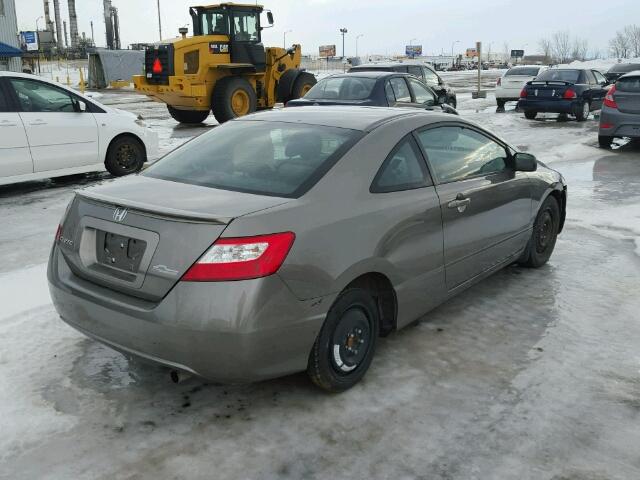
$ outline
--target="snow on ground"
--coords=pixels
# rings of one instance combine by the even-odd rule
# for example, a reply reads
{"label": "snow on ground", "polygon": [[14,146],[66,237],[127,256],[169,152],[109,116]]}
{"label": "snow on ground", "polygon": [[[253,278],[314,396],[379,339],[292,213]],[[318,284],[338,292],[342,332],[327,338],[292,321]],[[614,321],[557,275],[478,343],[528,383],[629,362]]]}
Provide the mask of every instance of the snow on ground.
{"label": "snow on ground", "polygon": [[[509,267],[429,313],[419,324],[380,340],[375,361],[362,384],[339,396],[326,395],[311,387],[303,374],[247,386],[216,386],[194,379],[179,385],[170,384],[165,371],[127,358],[75,332],[58,319],[46,290],[45,265],[56,226],[74,188],[111,180],[106,173],[54,182],[44,181],[0,188],[0,259],[0,458],[0,479],[214,478],[219,479],[352,479],[369,478],[410,479],[640,479],[638,414],[640,410],[640,325],[637,321],[640,281],[640,145],[622,141],[614,151],[597,148],[597,120],[559,122],[550,114],[530,122],[508,107],[506,113],[495,113],[495,98],[471,100],[472,79],[467,72],[449,72],[446,79],[459,87],[459,113],[494,131],[522,150],[530,152],[562,172],[569,184],[568,219],[549,265],[536,271]],[[126,91],[108,91],[100,101],[141,114],[159,131],[162,153],[217,125],[212,118],[202,127],[182,127],[168,117],[165,107]],[[496,76],[490,72],[483,76],[484,88],[489,89]]]}

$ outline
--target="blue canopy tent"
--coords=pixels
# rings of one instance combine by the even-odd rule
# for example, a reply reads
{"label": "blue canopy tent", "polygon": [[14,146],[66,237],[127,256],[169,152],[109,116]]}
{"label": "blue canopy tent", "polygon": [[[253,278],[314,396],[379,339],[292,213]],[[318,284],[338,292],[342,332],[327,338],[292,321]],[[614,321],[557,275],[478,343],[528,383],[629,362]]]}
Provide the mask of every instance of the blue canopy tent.
{"label": "blue canopy tent", "polygon": [[0,43],[0,57],[21,57],[24,53],[19,49],[1,42]]}
{"label": "blue canopy tent", "polygon": [[23,53],[20,49],[1,42],[0,43],[0,70],[10,70],[21,71],[21,61],[15,59],[22,57]]}

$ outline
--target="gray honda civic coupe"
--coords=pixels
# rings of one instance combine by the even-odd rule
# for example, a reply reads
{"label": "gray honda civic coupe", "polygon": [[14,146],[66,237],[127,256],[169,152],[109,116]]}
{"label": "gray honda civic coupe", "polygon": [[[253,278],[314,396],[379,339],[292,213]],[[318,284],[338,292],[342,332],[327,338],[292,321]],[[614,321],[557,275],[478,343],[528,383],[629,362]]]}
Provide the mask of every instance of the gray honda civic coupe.
{"label": "gray honda civic coupe", "polygon": [[377,338],[410,324],[447,299],[511,263],[537,268],[547,263],[564,223],[567,191],[563,177],[527,153],[521,153],[495,135],[462,118],[440,113],[376,107],[310,107],[260,112],[228,122],[178,148],[140,174],[76,192],[57,230],[48,268],[48,280],[55,307],[62,319],[77,330],[123,353],[148,359],[171,369],[226,383],[258,381],[306,370],[315,384],[329,391],[345,391],[363,378],[373,359]]}

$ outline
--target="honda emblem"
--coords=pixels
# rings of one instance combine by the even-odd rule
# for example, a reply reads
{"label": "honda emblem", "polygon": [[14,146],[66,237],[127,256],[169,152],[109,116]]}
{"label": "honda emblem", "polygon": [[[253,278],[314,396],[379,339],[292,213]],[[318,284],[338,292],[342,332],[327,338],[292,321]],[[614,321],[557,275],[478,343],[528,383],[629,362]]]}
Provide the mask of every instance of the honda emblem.
{"label": "honda emblem", "polygon": [[113,216],[113,220],[117,222],[122,222],[125,218],[128,212],[126,208],[116,208],[114,211]]}

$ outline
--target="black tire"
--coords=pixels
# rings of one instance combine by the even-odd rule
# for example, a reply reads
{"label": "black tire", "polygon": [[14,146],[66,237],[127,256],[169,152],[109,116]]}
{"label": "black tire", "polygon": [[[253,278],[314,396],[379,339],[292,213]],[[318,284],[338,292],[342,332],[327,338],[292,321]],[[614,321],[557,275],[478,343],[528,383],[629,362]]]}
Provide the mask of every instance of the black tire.
{"label": "black tire", "polygon": [[598,142],[600,147],[603,148],[611,148],[611,144],[613,143],[614,137],[610,136],[606,136],[600,135],[598,137]]}
{"label": "black tire", "polygon": [[505,103],[507,103],[503,100],[497,99],[497,110],[500,111],[504,111],[505,109]]}
{"label": "black tire", "polygon": [[[212,97],[212,110],[217,122],[222,123],[235,118],[255,112],[257,107],[257,98],[256,93],[248,80],[242,77],[236,76],[225,77],[218,81],[214,89]],[[246,101],[246,108],[239,109],[236,105],[234,110],[233,98],[237,95],[242,96]]]}
{"label": "black tire", "polygon": [[532,234],[525,251],[518,263],[525,267],[538,268],[546,264],[554,249],[560,224],[560,208],[557,201],[553,196],[549,196],[543,203],[537,215],[533,228]]}
{"label": "black tire", "polygon": [[538,112],[537,111],[533,111],[529,110],[524,112],[524,115],[526,119],[532,120],[536,118]]}
{"label": "black tire", "polygon": [[209,111],[182,110],[173,107],[169,105],[167,105],[168,110],[171,117],[180,123],[189,124],[198,124],[203,122],[209,115]]}
{"label": "black tire", "polygon": [[352,387],[362,379],[369,367],[373,358],[379,330],[379,312],[375,301],[367,290],[356,288],[346,290],[340,294],[331,307],[310,353],[307,372],[312,381],[321,388],[330,392],[342,392]]}
{"label": "black tire", "polygon": [[124,135],[113,140],[108,149],[105,161],[105,166],[109,173],[116,177],[119,177],[140,171],[147,159],[145,149],[142,143],[136,138],[130,135]]}
{"label": "black tire", "polygon": [[578,108],[575,113],[575,117],[578,122],[582,122],[587,120],[589,115],[590,109],[590,105],[587,101],[583,101]]}
{"label": "black tire", "polygon": [[452,97],[450,97],[447,102],[450,106],[454,108],[454,109],[457,108],[457,103],[456,98]]}
{"label": "black tire", "polygon": [[315,76],[307,72],[301,72],[296,79],[293,85],[292,91],[290,96],[287,101],[297,99],[303,97],[311,87],[313,87],[317,82]]}

